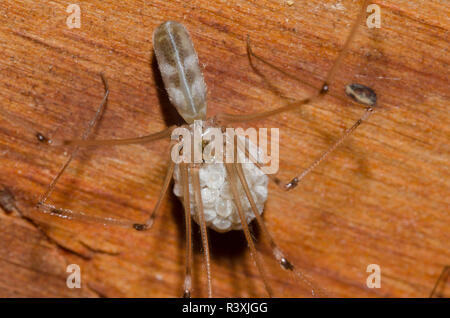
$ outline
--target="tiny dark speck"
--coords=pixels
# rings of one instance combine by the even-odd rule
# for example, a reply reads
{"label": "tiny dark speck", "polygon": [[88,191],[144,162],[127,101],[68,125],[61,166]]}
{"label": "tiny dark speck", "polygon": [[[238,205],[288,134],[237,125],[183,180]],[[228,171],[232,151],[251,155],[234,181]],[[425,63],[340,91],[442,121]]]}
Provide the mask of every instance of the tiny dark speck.
{"label": "tiny dark speck", "polygon": [[37,134],[36,132],[36,138],[37,138],[39,142],[45,143],[49,143],[49,139],[42,134],[38,132]]}

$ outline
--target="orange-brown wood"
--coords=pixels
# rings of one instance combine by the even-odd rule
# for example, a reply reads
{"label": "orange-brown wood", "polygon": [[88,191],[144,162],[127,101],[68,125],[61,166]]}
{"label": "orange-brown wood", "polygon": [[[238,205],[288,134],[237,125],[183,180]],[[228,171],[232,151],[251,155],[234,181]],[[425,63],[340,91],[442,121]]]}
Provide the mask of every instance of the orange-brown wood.
{"label": "orange-brown wood", "polygon": [[[277,0],[251,1],[77,1],[81,9],[81,28],[69,29],[66,24],[68,1],[0,1],[0,184],[14,194],[17,206],[59,244],[51,243],[35,225],[15,214],[0,213],[0,297],[94,296],[125,297],[180,297],[183,291],[185,252],[184,218],[181,204],[172,193],[164,202],[152,230],[141,232],[122,228],[64,220],[38,213],[34,206],[66,158],[68,149],[52,147],[37,141],[36,131],[50,138],[79,138],[104,95],[99,72],[107,77],[111,91],[108,105],[95,138],[129,138],[161,130],[168,125],[180,123],[180,119],[166,97],[153,55],[151,39],[153,30],[165,20],[178,20],[189,29],[203,67],[208,90],[208,115],[220,112],[245,113],[268,110],[285,104],[250,67],[246,56],[245,39],[249,34],[254,52],[282,69],[303,79],[304,85],[258,63],[260,70],[290,98],[299,100],[319,88],[345,40],[362,1]],[[268,229],[293,263],[331,296],[354,297],[428,297],[444,266],[450,264],[449,163],[449,6],[441,1],[373,1],[381,7],[381,29],[369,29],[363,25],[342,64],[327,98],[298,110],[243,126],[280,128],[280,177],[287,181],[329,147],[364,111],[344,94],[345,84],[356,82],[370,86],[377,92],[379,109],[345,144],[292,192],[283,192],[271,184],[264,216]],[[64,175],[50,202],[90,214],[144,221],[156,203],[167,165],[168,140],[151,144],[89,149],[82,151]],[[266,295],[261,278],[253,263],[242,232],[210,235],[214,295],[221,297],[253,297]],[[311,288],[295,279],[272,259],[270,250],[261,243],[262,235],[254,228],[275,296],[309,297]],[[201,251],[200,230],[195,225],[193,296],[207,296]],[[82,272],[82,289],[70,291],[66,286],[66,265],[79,264]],[[366,285],[368,264],[381,266],[381,289],[369,289]]]}

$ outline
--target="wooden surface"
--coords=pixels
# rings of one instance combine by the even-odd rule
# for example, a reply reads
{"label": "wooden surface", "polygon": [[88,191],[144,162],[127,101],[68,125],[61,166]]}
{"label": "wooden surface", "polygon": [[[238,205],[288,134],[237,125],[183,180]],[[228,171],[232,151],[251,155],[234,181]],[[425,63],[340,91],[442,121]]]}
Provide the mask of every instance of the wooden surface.
{"label": "wooden surface", "polygon": [[[107,108],[95,138],[125,138],[155,132],[180,120],[167,100],[154,59],[151,39],[154,28],[165,20],[178,20],[189,29],[203,67],[208,90],[209,116],[221,111],[243,113],[272,109],[284,104],[252,70],[245,55],[245,35],[250,35],[254,51],[282,69],[308,82],[306,86],[261,65],[260,69],[290,98],[300,99],[319,87],[344,41],[362,1],[282,1],[77,1],[81,8],[81,29],[69,29],[66,25],[68,1],[3,1],[0,5],[0,183],[14,194],[17,206],[58,244],[53,243],[32,223],[14,214],[0,213],[0,297],[96,297],[179,297],[182,292],[184,265],[184,223],[181,205],[170,193],[153,228],[147,232],[69,221],[37,213],[34,205],[67,156],[64,150],[39,143],[34,134],[38,131],[52,138],[77,138],[100,103],[104,91],[98,74],[103,71],[112,90]],[[271,184],[264,216],[267,226],[294,263],[332,297],[427,297],[444,266],[450,264],[449,165],[449,6],[443,1],[374,1],[381,6],[382,28],[370,30],[363,25],[325,99],[294,112],[250,124],[254,127],[280,127],[280,177],[287,180],[306,167],[364,112],[344,95],[344,85],[355,82],[373,87],[379,96],[379,110],[336,153],[292,192],[284,193]],[[167,140],[153,144],[84,150],[69,168],[51,199],[55,204],[96,215],[142,220],[155,204],[167,163]],[[212,263],[214,295],[220,297],[266,297],[259,274],[253,264],[242,233],[211,234]],[[268,249],[259,243],[276,297],[310,297],[310,287],[295,281],[273,261]],[[196,226],[194,296],[206,295],[198,228]],[[65,285],[67,264],[79,264],[82,272],[82,289],[70,291]],[[367,265],[378,264],[381,268],[381,289],[366,288]]]}

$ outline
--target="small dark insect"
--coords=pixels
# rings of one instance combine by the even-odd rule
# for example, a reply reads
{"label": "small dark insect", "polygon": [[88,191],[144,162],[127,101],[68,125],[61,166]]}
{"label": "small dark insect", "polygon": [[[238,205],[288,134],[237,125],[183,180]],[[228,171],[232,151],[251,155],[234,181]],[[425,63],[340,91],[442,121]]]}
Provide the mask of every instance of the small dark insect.
{"label": "small dark insect", "polygon": [[362,104],[370,106],[375,106],[377,99],[376,93],[369,87],[365,86],[361,84],[354,83],[352,84],[347,85],[345,90],[346,94],[357,102],[358,102]]}

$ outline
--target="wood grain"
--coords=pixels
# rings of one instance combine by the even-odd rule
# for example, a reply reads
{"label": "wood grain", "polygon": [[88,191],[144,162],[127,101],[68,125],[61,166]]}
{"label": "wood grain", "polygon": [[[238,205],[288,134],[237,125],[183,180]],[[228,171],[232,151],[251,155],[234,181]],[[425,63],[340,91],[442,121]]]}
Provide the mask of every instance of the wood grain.
{"label": "wood grain", "polygon": [[[66,25],[68,1],[2,1],[0,5],[0,183],[14,194],[17,206],[59,244],[51,243],[35,225],[15,214],[0,214],[0,297],[180,297],[182,288],[184,267],[184,224],[181,204],[170,193],[152,230],[144,232],[64,220],[38,213],[33,207],[67,156],[65,150],[37,142],[36,131],[52,138],[77,138],[100,103],[104,91],[98,73],[105,73],[112,94],[95,138],[125,138],[155,132],[180,120],[167,100],[155,62],[151,40],[153,30],[164,20],[180,20],[191,33],[208,84],[209,116],[218,112],[247,113],[271,109],[284,104],[250,68],[245,52],[245,35],[250,35],[254,51],[272,63],[308,83],[304,85],[259,64],[260,70],[290,98],[301,99],[318,88],[343,44],[362,1],[294,1],[291,6],[285,0],[255,1],[77,1],[81,8],[81,28],[69,29]],[[288,180],[307,166],[362,114],[363,109],[344,95],[345,84],[356,82],[371,86],[379,96],[379,110],[325,163],[305,179],[295,191],[284,193],[271,184],[264,217],[270,231],[295,264],[332,297],[427,297],[444,266],[450,264],[449,165],[449,6],[442,1],[378,1],[383,19],[380,30],[362,26],[325,99],[292,112],[250,124],[254,127],[277,127],[281,130],[280,177]],[[56,204],[91,214],[143,221],[156,202],[167,162],[167,140],[148,145],[87,149],[80,154],[64,176],[51,199]],[[211,235],[214,296],[221,297],[266,297],[261,278],[252,262],[242,232]],[[266,245],[259,243],[276,297],[311,297],[311,287],[296,281],[273,261]],[[197,226],[195,229],[194,297],[207,295]],[[70,291],[65,285],[66,265],[76,263],[82,269],[82,289]],[[382,272],[381,289],[366,288],[367,265],[379,264]]]}

